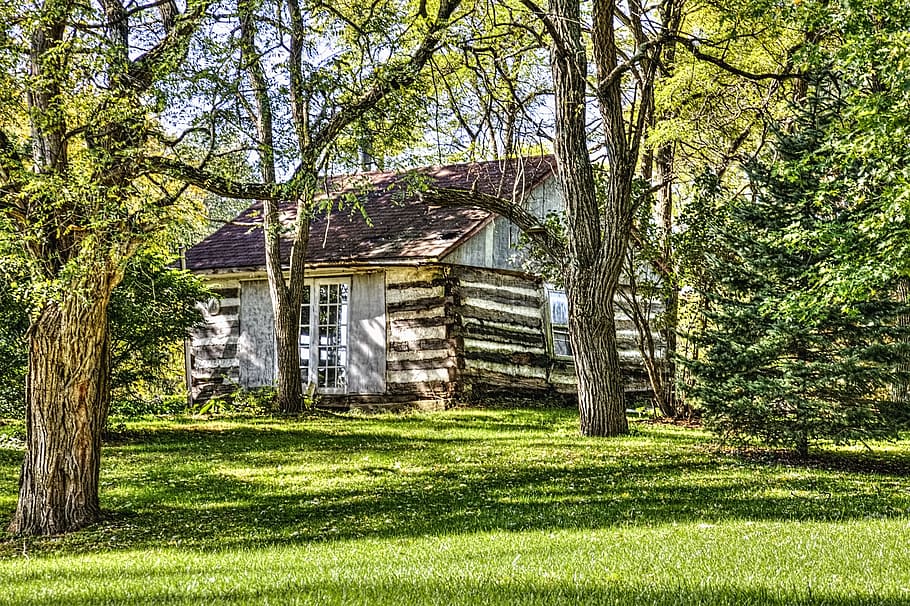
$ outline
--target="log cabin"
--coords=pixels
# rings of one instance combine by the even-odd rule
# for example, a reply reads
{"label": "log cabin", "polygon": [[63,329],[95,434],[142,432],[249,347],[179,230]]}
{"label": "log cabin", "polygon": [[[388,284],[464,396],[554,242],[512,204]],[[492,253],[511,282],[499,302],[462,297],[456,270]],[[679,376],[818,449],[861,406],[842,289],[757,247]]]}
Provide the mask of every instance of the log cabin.
{"label": "log cabin", "polygon": [[[540,218],[564,209],[552,155],[531,158],[438,166],[402,173],[378,171],[325,179],[322,200],[333,202],[311,222],[303,303],[300,313],[300,362],[303,380],[317,395],[320,407],[439,407],[490,394],[571,400],[575,388],[565,295],[528,270],[529,253],[520,240],[520,231],[505,218],[479,209],[429,206],[414,192],[421,180],[440,188],[471,189],[510,199]],[[267,281],[260,206],[258,202],[185,253],[185,267],[203,277],[220,297],[203,305],[204,324],[196,329],[190,341],[187,370],[192,399],[200,401],[236,390],[273,385],[276,371],[276,343]],[[619,312],[617,329],[630,392],[642,392],[646,381],[631,322]],[[282,217],[290,222],[296,210],[289,206]],[[291,242],[283,242],[283,254],[289,253]]]}

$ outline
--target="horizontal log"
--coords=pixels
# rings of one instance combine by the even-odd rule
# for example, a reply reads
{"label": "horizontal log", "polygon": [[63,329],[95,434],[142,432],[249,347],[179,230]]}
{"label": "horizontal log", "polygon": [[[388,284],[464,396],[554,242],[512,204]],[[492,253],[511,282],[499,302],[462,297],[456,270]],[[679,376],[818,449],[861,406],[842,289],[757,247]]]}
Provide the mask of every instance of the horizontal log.
{"label": "horizontal log", "polygon": [[539,294],[530,295],[525,293],[519,294],[502,290],[461,286],[453,287],[453,294],[463,301],[466,299],[479,299],[489,301],[496,304],[526,307],[535,311],[539,314],[544,302]]}
{"label": "horizontal log", "polygon": [[574,372],[570,373],[562,372],[563,371],[555,372],[551,370],[547,380],[554,386],[562,385],[574,389],[577,384],[577,378]]}
{"label": "horizontal log", "polygon": [[484,352],[511,353],[520,350],[537,355],[547,356],[548,353],[542,341],[529,345],[518,345],[513,342],[499,342],[483,338],[479,339],[469,338],[465,338],[463,351],[468,352],[477,351]]}
{"label": "horizontal log", "polygon": [[466,369],[462,377],[464,382],[471,385],[473,391],[482,390],[488,390],[493,387],[511,390],[529,389],[543,392],[550,388],[545,378],[537,377],[520,376],[486,369]]}
{"label": "horizontal log", "polygon": [[391,323],[390,338],[390,345],[397,343],[412,343],[421,341],[436,340],[447,340],[449,329],[449,325],[445,324],[441,324],[436,326],[419,327],[403,327]]}
{"label": "horizontal log", "polygon": [[533,336],[536,339],[541,339],[543,334],[542,328],[512,323],[508,321],[498,321],[484,320],[476,318],[463,316],[459,316],[461,326],[470,331],[475,331],[479,334],[483,334],[491,330],[499,330],[508,332]]}
{"label": "horizontal log", "polygon": [[535,288],[542,284],[542,279],[536,277],[507,274],[496,270],[476,267],[464,266],[453,266],[452,271],[452,276],[457,278],[462,282],[466,281],[491,284],[498,286],[506,286],[522,288]]}
{"label": "horizontal log", "polygon": [[455,357],[444,356],[434,358],[410,360],[387,360],[386,366],[388,371],[423,370],[444,369],[455,368],[457,361]]}
{"label": "horizontal log", "polygon": [[577,395],[577,385],[573,384],[555,383],[551,385],[558,394],[566,396]]}
{"label": "horizontal log", "polygon": [[435,296],[423,298],[406,300],[397,303],[387,302],[386,310],[388,314],[396,314],[404,312],[418,311],[425,312],[435,312],[438,310],[444,316],[446,305],[452,305],[454,300],[452,296]]}
{"label": "horizontal log", "polygon": [[542,347],[544,343],[543,335],[539,333],[532,333],[509,330],[494,326],[482,326],[475,324],[464,326],[454,326],[452,330],[452,336],[476,340],[486,340],[492,342],[514,345],[518,347]]}
{"label": "horizontal log", "polygon": [[390,352],[402,352],[444,349],[447,350],[454,350],[456,346],[455,339],[419,339],[414,341],[394,341],[390,342],[389,347]]}
{"label": "horizontal log", "polygon": [[540,328],[542,324],[540,317],[531,317],[504,313],[471,305],[461,305],[454,308],[455,314],[465,318],[472,318],[481,320],[513,324],[533,328]]}
{"label": "horizontal log", "polygon": [[435,368],[404,370],[389,370],[387,373],[387,381],[393,383],[415,383],[438,382],[451,382],[454,378],[456,369],[453,367],[448,368]]}
{"label": "horizontal log", "polygon": [[453,383],[448,381],[424,381],[420,382],[387,382],[387,391],[391,394],[411,394],[425,396],[436,396],[447,397],[452,395],[455,391],[455,387]]}
{"label": "horizontal log", "polygon": [[543,309],[539,306],[530,307],[522,305],[514,305],[506,303],[499,303],[483,298],[461,298],[457,306],[458,309],[471,308],[476,308],[491,312],[511,321],[511,319],[520,318],[523,320],[531,319],[540,321],[543,317]]}
{"label": "horizontal log", "polygon": [[416,409],[429,411],[444,409],[450,401],[448,395],[437,397],[429,397],[424,394],[413,393],[387,394],[354,394],[338,395],[332,394],[320,395],[316,402],[316,408],[341,409],[349,410],[353,409],[383,411],[400,411]]}
{"label": "horizontal log", "polygon": [[469,350],[464,353],[466,364],[466,368],[472,366],[475,361],[479,361],[513,367],[511,366],[545,369],[549,369],[550,364],[550,360],[549,356],[525,351],[517,351],[509,353]]}
{"label": "horizontal log", "polygon": [[494,372],[519,378],[525,378],[534,377],[545,380],[548,374],[548,368],[535,366],[510,363],[493,362],[476,359],[465,359],[465,372],[469,374],[475,372]]}
{"label": "horizontal log", "polygon": [[446,349],[433,349],[411,350],[400,352],[390,352],[386,360],[424,360],[436,358],[455,357],[457,352],[455,348],[448,348]]}
{"label": "horizontal log", "polygon": [[425,280],[401,282],[388,281],[387,286],[387,290],[399,290],[415,288],[434,288],[447,285],[448,280],[447,278],[441,276],[436,278]]}
{"label": "horizontal log", "polygon": [[432,327],[445,326],[454,322],[454,317],[443,315],[434,316],[405,318],[390,318],[389,322],[392,328],[393,336],[395,331],[421,327]]}
{"label": "horizontal log", "polygon": [[447,291],[443,285],[437,287],[423,288],[417,287],[413,288],[393,289],[386,291],[386,300],[387,304],[395,304],[406,301],[417,299],[436,297],[444,297]]}

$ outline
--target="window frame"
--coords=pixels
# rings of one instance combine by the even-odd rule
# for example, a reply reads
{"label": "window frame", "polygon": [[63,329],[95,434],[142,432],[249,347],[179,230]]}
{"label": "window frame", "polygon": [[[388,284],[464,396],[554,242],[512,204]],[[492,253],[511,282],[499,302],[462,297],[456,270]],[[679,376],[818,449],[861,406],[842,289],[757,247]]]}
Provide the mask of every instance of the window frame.
{"label": "window frame", "polygon": [[[568,322],[568,300],[565,291],[550,285],[545,285],[545,312],[547,327],[547,345],[550,356],[557,360],[574,360],[574,356],[571,345],[570,330]],[[560,295],[565,300],[566,306],[566,323],[554,323],[553,318],[553,306],[552,295]],[[569,354],[559,353],[556,351],[555,342],[556,342],[554,329],[558,329],[560,333],[564,333],[569,350]]]}

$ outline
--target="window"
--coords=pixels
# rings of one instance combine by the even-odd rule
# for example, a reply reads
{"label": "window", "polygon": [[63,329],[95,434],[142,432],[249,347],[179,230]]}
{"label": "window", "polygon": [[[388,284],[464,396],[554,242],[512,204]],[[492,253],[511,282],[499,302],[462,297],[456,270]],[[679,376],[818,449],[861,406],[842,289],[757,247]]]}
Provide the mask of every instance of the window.
{"label": "window", "polygon": [[303,302],[301,306],[299,343],[301,376],[304,384],[313,383],[324,393],[345,393],[347,384],[349,291],[349,282],[345,279],[310,280],[304,289]]}
{"label": "window", "polygon": [[556,357],[572,357],[572,351],[569,337],[568,304],[566,294],[558,290],[547,289],[548,315],[550,334],[551,352]]}

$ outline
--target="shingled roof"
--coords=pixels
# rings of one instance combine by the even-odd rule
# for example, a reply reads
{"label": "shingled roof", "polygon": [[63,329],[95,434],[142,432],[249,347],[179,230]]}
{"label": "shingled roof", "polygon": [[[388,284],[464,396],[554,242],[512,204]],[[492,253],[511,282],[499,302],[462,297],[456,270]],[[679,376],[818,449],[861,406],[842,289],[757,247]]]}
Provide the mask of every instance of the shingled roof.
{"label": "shingled roof", "polygon": [[[408,193],[408,184],[418,179],[439,188],[471,189],[505,198],[521,197],[537,186],[555,171],[555,160],[551,155],[529,158],[431,167],[405,172],[369,172],[325,179],[322,197],[344,202],[341,207],[312,220],[307,263],[322,264],[333,263],[415,261],[440,259],[480,229],[490,219],[490,213],[476,209],[430,206],[418,200],[416,195]],[[204,240],[186,251],[187,269],[198,271],[237,269],[252,270],[263,268],[265,261],[261,203],[256,203]],[[291,221],[296,213],[293,203],[282,208],[284,220]],[[358,198],[369,221],[348,201],[352,195]],[[290,241],[282,241],[282,255],[285,263],[289,255]]]}

